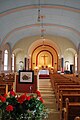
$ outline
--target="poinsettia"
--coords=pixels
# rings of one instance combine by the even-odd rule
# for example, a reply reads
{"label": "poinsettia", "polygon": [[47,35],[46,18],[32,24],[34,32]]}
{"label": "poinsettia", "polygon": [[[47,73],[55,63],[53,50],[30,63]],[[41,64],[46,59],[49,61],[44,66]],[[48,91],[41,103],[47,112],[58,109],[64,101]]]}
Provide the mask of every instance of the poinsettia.
{"label": "poinsettia", "polygon": [[25,93],[24,94],[20,96],[21,95],[16,95],[14,91],[12,90],[11,89],[9,96],[6,94],[2,96],[0,96],[0,108],[2,119],[3,120],[41,120],[48,116],[48,110],[43,103],[44,101],[42,97],[41,98],[41,94],[40,91],[36,91],[36,92],[32,94],[33,93],[29,94]]}

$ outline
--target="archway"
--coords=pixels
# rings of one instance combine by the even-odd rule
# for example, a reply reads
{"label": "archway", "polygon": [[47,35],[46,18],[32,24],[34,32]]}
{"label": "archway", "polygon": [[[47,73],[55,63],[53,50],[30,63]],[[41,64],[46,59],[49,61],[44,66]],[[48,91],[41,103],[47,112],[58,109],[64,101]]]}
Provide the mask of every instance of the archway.
{"label": "archway", "polygon": [[47,65],[47,67],[52,67],[54,63],[53,62],[53,56],[51,52],[47,50],[42,50],[37,54],[36,59],[36,66],[40,67],[38,68],[40,69],[43,65],[44,69]]}
{"label": "archway", "polygon": [[38,67],[36,68],[41,69],[41,66],[45,66],[44,67],[48,66],[49,68],[54,67],[55,69],[55,71],[57,71],[58,65],[58,56],[57,52],[52,46],[48,45],[45,44],[44,47],[41,45],[36,47],[33,51],[31,57],[31,61],[32,69],[36,69],[34,68]]}

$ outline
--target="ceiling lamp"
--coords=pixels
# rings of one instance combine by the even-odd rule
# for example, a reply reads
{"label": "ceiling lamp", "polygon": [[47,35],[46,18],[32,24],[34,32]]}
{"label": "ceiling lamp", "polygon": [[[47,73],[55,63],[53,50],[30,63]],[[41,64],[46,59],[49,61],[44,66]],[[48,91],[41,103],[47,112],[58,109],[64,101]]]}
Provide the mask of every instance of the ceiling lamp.
{"label": "ceiling lamp", "polygon": [[38,12],[38,16],[37,21],[40,22],[40,15],[41,17],[40,12],[40,0],[38,0],[38,6],[39,4]]}
{"label": "ceiling lamp", "polygon": [[38,6],[39,4],[38,11],[38,16],[37,21],[40,22],[41,30],[41,36],[42,42],[43,40],[42,46],[44,46],[44,40],[45,42],[44,33],[46,30],[44,28],[43,19],[46,17],[43,15],[41,15],[41,11],[40,0],[38,0]]}

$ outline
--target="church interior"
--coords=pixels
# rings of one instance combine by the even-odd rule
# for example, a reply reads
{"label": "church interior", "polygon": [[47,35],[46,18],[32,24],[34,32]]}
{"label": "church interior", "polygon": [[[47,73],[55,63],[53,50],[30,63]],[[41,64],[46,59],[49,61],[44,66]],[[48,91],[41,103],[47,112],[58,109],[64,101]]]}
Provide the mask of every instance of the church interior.
{"label": "church interior", "polygon": [[[41,91],[41,93],[46,102],[44,102],[47,107],[50,107],[50,111],[49,116],[46,120],[80,120],[80,64],[80,0],[0,0],[0,95],[9,94],[10,90],[14,90],[17,96],[23,93],[33,93],[37,90]],[[75,111],[79,111],[76,114]],[[51,106],[56,106],[55,108]],[[0,101],[1,103],[1,96]]]}

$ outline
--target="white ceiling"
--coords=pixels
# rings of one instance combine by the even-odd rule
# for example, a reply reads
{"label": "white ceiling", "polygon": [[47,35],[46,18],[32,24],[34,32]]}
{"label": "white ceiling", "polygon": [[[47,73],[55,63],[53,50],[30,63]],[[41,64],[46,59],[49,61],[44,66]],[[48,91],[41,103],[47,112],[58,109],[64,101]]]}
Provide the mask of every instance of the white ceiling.
{"label": "white ceiling", "polygon": [[[40,36],[42,27],[41,28],[41,23],[43,23],[43,27],[45,30],[44,34],[45,36],[50,35],[55,35],[62,36],[67,38],[74,43],[77,49],[80,42],[80,0],[6,0],[0,0],[0,45],[4,44],[7,42],[13,47],[17,41],[18,42],[21,39],[25,37],[32,36]],[[37,20],[38,16],[38,9],[40,9],[40,13],[41,17],[42,15],[44,16],[43,21],[38,22]],[[40,1],[40,5],[39,2],[39,1]]]}

